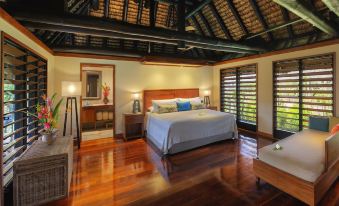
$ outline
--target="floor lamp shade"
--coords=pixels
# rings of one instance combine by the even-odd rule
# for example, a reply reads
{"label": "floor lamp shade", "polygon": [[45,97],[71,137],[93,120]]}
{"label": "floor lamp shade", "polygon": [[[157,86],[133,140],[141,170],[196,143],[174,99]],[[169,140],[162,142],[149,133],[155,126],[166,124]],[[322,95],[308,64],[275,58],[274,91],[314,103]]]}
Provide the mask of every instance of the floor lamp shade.
{"label": "floor lamp shade", "polygon": [[[69,111],[70,113],[70,131],[72,136],[73,118],[73,113],[75,113],[76,123],[77,135],[76,140],[77,138],[77,144],[79,149],[80,147],[81,138],[80,134],[79,123],[78,111],[77,106],[78,108],[77,101],[77,96],[81,96],[81,86],[82,86],[80,81],[72,82],[74,81],[62,81],[62,86],[61,95],[65,97],[67,97],[66,104],[65,115],[63,132],[63,136],[65,136],[67,128],[67,121]],[[73,104],[74,106],[76,108],[73,108]],[[70,108],[69,106],[70,103]]]}
{"label": "floor lamp shade", "polygon": [[68,97],[81,96],[81,88],[82,86],[80,81],[62,81],[62,88],[61,95],[65,97]]}

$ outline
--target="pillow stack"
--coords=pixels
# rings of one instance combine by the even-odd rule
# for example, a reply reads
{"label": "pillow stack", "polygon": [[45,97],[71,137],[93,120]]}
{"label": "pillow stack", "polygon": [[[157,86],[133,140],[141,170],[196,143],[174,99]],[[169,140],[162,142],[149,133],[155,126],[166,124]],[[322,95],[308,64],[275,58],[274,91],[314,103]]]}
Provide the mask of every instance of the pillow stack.
{"label": "pillow stack", "polygon": [[156,100],[152,100],[152,107],[149,108],[150,111],[154,113],[167,113],[181,111],[185,111],[203,109],[205,108],[205,106],[202,102],[202,100],[199,96],[194,98],[180,98],[174,99]]}

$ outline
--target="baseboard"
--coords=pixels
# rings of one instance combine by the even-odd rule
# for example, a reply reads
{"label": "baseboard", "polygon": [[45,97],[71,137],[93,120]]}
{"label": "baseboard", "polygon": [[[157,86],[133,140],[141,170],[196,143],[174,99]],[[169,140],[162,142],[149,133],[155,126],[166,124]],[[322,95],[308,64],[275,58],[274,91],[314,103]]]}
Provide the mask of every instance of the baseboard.
{"label": "baseboard", "polygon": [[273,135],[265,132],[257,131],[257,135],[261,136],[265,138],[274,139]]}
{"label": "baseboard", "polygon": [[124,137],[123,133],[117,133],[119,134],[115,134],[114,138],[123,138]]}

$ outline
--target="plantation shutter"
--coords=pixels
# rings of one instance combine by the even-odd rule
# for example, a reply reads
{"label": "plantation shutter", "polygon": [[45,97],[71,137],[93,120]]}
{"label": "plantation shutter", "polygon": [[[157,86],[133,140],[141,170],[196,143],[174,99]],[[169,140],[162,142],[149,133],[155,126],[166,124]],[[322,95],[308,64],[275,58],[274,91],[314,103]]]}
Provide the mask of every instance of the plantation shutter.
{"label": "plantation shutter", "polygon": [[321,116],[332,116],[334,111],[334,80],[333,55],[323,55],[319,56],[306,58],[275,62],[273,66],[274,102],[274,132],[276,137],[284,137],[308,127],[308,120],[310,115]]}
{"label": "plantation shutter", "polygon": [[240,128],[256,131],[257,108],[257,86],[256,65],[254,64],[235,68],[223,69],[220,71],[221,85],[220,84],[221,90],[220,94],[221,106],[221,111],[230,113],[236,115],[237,123]]}
{"label": "plantation shutter", "polygon": [[31,144],[35,140],[39,137],[39,125],[37,120],[27,114],[26,112],[36,113],[36,104],[41,100],[41,95],[47,93],[47,65],[45,60],[20,45],[20,44],[9,38],[5,37],[2,41],[3,48],[2,55],[4,72],[1,78],[2,82],[4,110],[2,115],[3,119],[3,125],[2,129],[3,137],[3,186],[7,186],[11,182],[13,175],[13,163]]}
{"label": "plantation shutter", "polygon": [[237,75],[235,67],[233,70],[233,68],[231,69],[227,69],[221,70],[221,76],[220,74],[221,80],[221,99],[220,97],[221,103],[221,111],[229,113],[236,115],[237,113],[237,98],[236,94],[237,86],[236,80],[237,82]]}
{"label": "plantation shutter", "polygon": [[238,94],[238,121],[242,123],[247,123],[256,125],[256,116],[257,94],[256,87],[257,89],[256,76],[256,65],[247,65],[242,67],[238,68],[238,74],[239,78],[238,87],[239,87]]}

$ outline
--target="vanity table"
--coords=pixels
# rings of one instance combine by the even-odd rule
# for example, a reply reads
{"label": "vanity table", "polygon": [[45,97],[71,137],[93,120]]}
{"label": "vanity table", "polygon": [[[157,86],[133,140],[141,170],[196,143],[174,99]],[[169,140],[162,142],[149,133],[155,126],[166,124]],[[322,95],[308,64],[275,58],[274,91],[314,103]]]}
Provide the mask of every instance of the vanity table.
{"label": "vanity table", "polygon": [[83,105],[82,108],[82,113],[81,118],[82,128],[89,125],[94,126],[94,129],[96,129],[98,123],[105,123],[107,128],[108,124],[112,124],[114,120],[114,114],[113,116],[114,108],[113,104],[93,104],[91,105]]}

